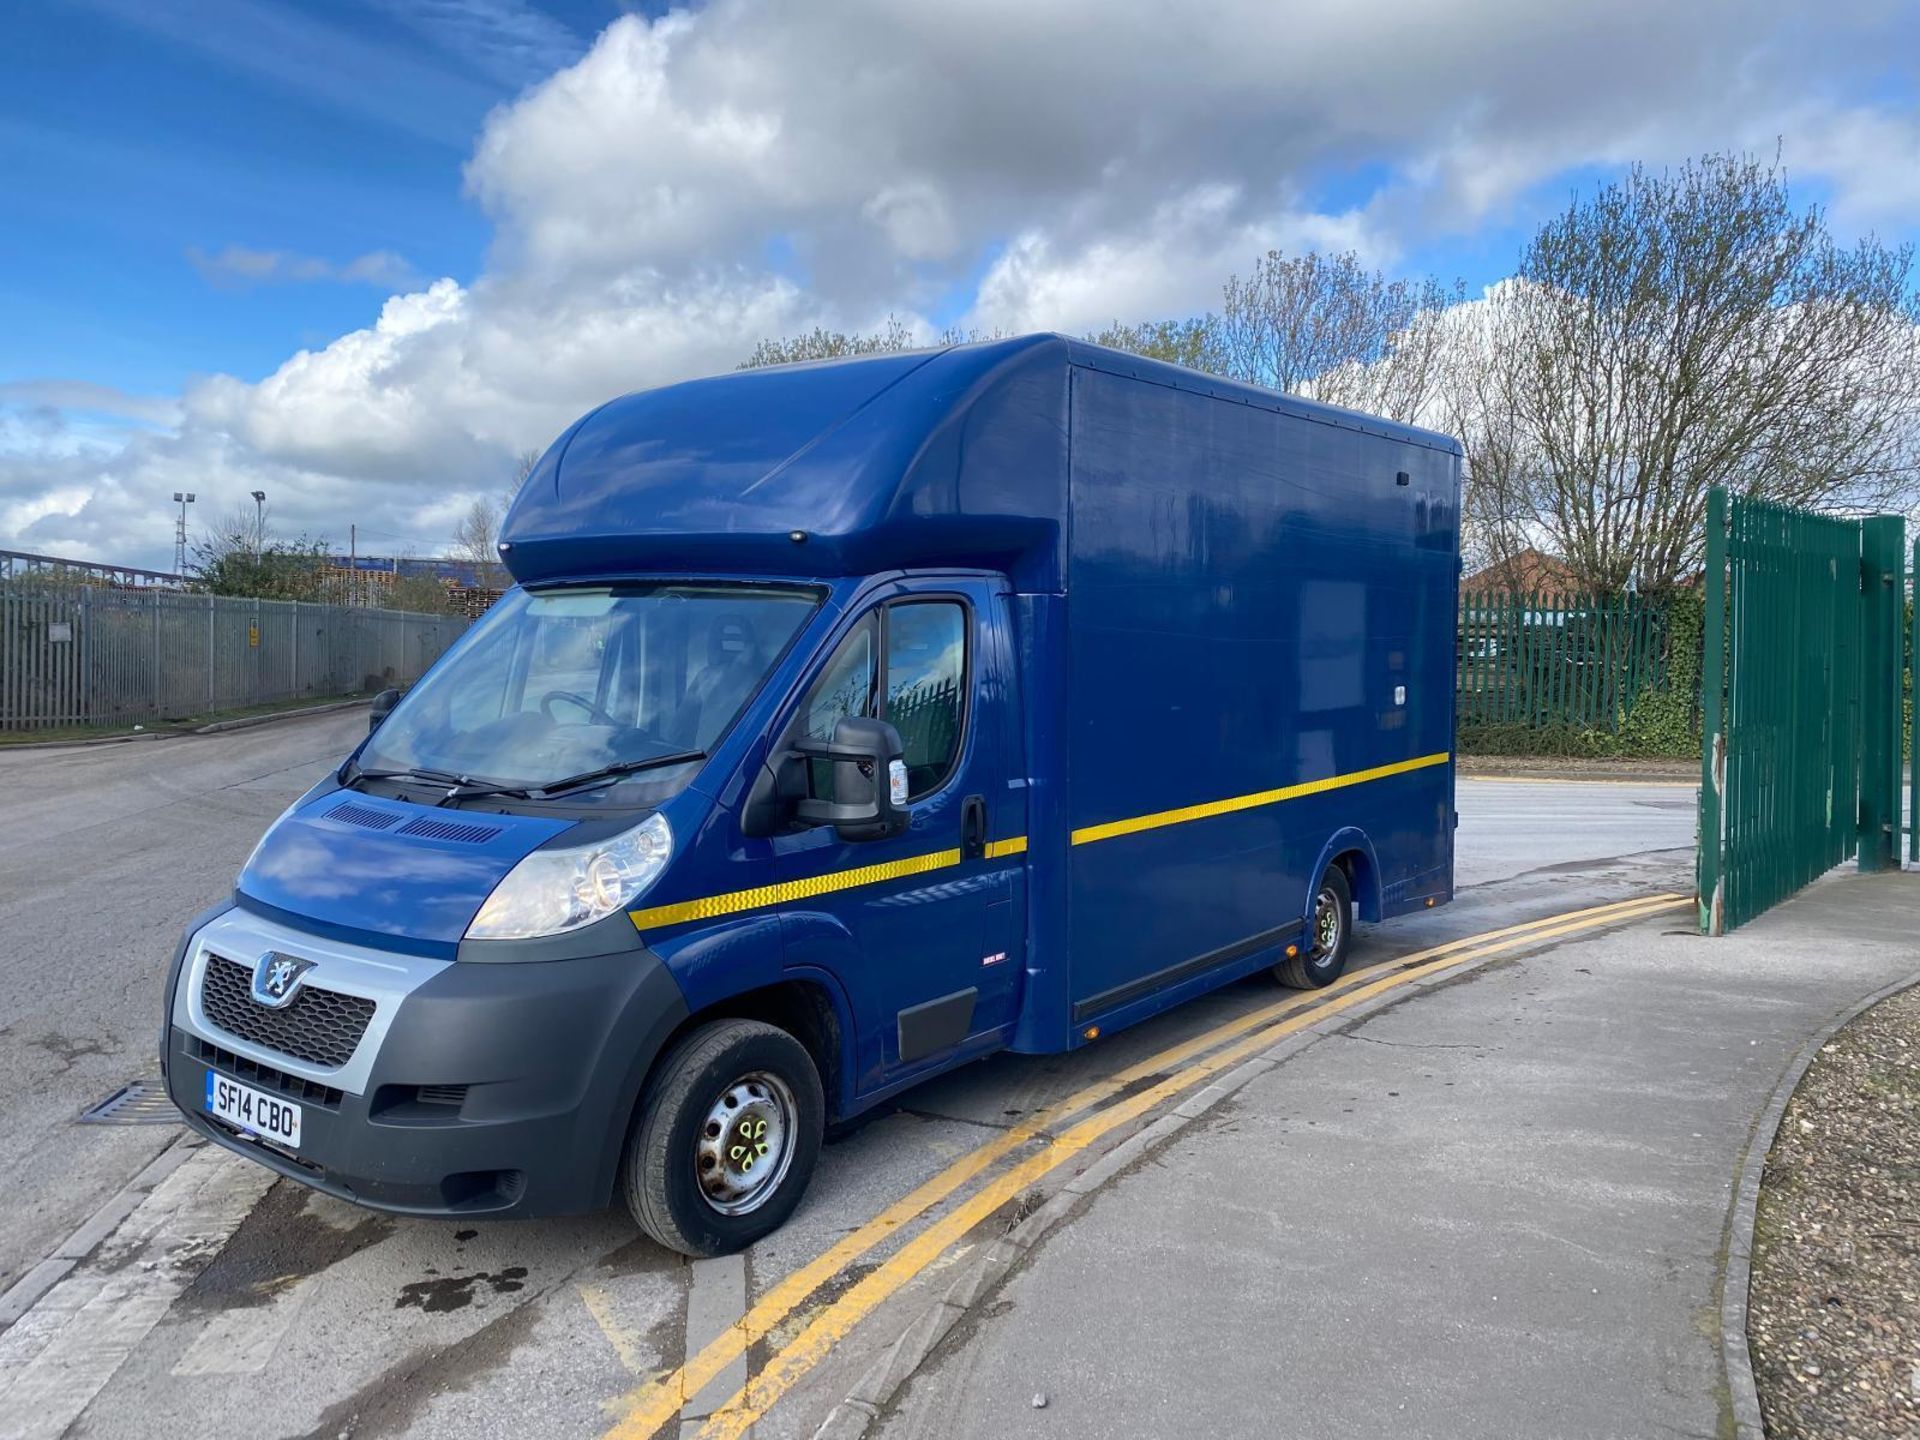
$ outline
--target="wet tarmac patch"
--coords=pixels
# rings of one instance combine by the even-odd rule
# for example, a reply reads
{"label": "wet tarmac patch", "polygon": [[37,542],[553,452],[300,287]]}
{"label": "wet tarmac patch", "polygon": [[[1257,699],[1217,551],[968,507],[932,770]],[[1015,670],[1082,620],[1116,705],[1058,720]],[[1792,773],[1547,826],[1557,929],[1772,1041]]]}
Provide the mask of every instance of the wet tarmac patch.
{"label": "wet tarmac patch", "polygon": [[187,1311],[203,1313],[269,1304],[274,1296],[302,1278],[322,1272],[389,1236],[396,1223],[389,1218],[362,1212],[285,1180],[274,1184],[209,1265],[195,1279],[175,1305]]}
{"label": "wet tarmac patch", "polygon": [[522,1266],[509,1266],[496,1273],[482,1272],[413,1282],[402,1286],[394,1309],[418,1308],[428,1313],[446,1313],[469,1306],[476,1297],[476,1287],[486,1285],[495,1294],[513,1293],[524,1289],[528,1269]]}

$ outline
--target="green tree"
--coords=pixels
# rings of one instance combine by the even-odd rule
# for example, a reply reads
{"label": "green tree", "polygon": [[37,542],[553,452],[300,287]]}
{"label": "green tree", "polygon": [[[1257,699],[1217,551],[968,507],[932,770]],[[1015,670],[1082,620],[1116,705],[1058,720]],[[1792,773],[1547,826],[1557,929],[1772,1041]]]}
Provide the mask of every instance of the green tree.
{"label": "green tree", "polygon": [[217,595],[284,600],[317,601],[325,598],[323,576],[328,563],[328,548],[324,542],[303,538],[294,541],[272,540],[255,547],[250,537],[246,544],[221,547],[217,542],[202,542],[189,569],[194,588]]}

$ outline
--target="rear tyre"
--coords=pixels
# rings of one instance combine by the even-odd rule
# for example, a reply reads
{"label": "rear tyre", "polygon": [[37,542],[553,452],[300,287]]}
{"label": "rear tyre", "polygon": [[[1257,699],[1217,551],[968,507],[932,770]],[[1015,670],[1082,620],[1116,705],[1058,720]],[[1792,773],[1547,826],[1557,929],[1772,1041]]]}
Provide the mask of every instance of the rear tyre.
{"label": "rear tyre", "polygon": [[637,1225],[662,1245],[690,1256],[709,1257],[743,1249],[785,1223],[805,1191],[820,1150],[825,1103],[819,1075],[807,1050],[788,1032],[753,1020],[719,1020],[696,1029],[679,1041],[662,1061],[643,1094],[621,1169],[623,1197]]}
{"label": "rear tyre", "polygon": [[1336,864],[1330,864],[1316,886],[1314,907],[1308,937],[1311,945],[1300,954],[1275,966],[1275,973],[1283,984],[1299,989],[1320,988],[1330,984],[1344,972],[1351,940],[1353,907],[1350,885],[1344,871]]}

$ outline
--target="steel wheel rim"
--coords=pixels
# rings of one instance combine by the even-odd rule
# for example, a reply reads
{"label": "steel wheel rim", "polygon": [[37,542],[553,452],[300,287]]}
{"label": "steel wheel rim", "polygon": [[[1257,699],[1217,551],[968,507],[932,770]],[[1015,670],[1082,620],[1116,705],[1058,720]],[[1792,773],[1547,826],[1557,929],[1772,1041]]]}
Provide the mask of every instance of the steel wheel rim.
{"label": "steel wheel rim", "polygon": [[1317,962],[1329,961],[1336,954],[1344,926],[1344,919],[1338,896],[1330,887],[1323,887],[1317,894],[1314,919],[1314,946],[1312,958]]}
{"label": "steel wheel rim", "polygon": [[761,1207],[778,1190],[791,1165],[797,1128],[797,1106],[788,1084],[769,1072],[755,1070],[723,1088],[700,1125],[695,1148],[695,1172],[704,1200],[718,1213],[731,1216],[751,1213]]}

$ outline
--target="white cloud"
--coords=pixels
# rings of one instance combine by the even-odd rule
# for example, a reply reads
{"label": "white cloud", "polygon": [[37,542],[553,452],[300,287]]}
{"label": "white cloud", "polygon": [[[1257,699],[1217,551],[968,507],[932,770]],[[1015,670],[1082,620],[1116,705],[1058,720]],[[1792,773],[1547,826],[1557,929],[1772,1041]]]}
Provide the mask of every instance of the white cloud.
{"label": "white cloud", "polygon": [[209,283],[224,287],[240,287],[259,284],[328,282],[362,284],[391,289],[406,287],[418,282],[418,272],[401,256],[390,250],[372,251],[344,263],[282,251],[258,250],[231,244],[213,254],[193,246],[186,252],[190,262]]}
{"label": "white cloud", "polygon": [[[615,393],[736,364],[759,339],[814,325],[869,326],[891,312],[924,333],[933,313],[994,327],[1075,329],[1184,312],[1216,302],[1220,280],[1265,248],[1352,248],[1385,265],[1433,239],[1519,218],[1524,196],[1569,171],[1784,140],[1790,169],[1831,189],[1836,220],[1920,223],[1911,110],[1855,99],[1917,26],[1877,0],[1831,0],[1814,26],[1787,0],[1584,0],[1546,7],[1487,0],[1437,7],[1394,0],[1220,0],[1202,19],[1151,0],[980,0],[969,6],[898,5],[897,0],[712,0],[701,9],[617,18],[583,55],[489,115],[465,171],[467,189],[496,225],[485,273],[423,286],[388,275],[395,294],[368,326],[296,355],[258,382],[216,375],[188,389],[176,430],[107,449],[67,441],[75,469],[33,479],[0,470],[0,505],[35,483],[66,498],[27,525],[48,546],[112,545],[116,509],[201,466],[200,490],[270,488],[282,524],[332,530],[350,515],[437,546],[462,496],[497,485],[519,450],[543,444],[578,413]],[[449,52],[501,76],[531,74],[567,52],[568,37],[519,0],[392,0]],[[230,280],[374,280],[404,261],[383,250],[346,263],[234,247],[202,261]],[[152,558],[149,521],[118,540]]]}
{"label": "white cloud", "polygon": [[1103,236],[1070,250],[1057,246],[1045,231],[1033,230],[1019,236],[988,270],[980,287],[972,318],[983,328],[1018,332],[1048,328],[1076,331],[1096,329],[1109,322],[1178,317],[1214,306],[1225,275],[1246,271],[1252,258],[1269,250],[1356,250],[1372,263],[1388,263],[1394,258],[1361,213],[1330,215],[1292,210],[1256,219],[1240,218],[1243,197],[1235,187],[1209,184],[1158,207],[1135,230]]}

